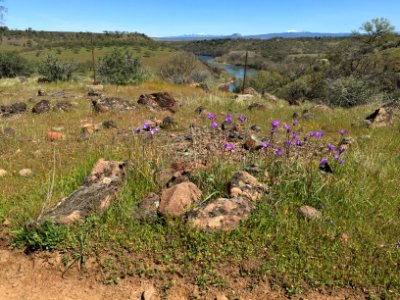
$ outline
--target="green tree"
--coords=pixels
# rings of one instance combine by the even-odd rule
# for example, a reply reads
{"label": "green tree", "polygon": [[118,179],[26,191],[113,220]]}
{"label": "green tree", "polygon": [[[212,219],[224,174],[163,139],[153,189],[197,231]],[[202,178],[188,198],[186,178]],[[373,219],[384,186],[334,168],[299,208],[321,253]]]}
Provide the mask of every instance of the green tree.
{"label": "green tree", "polygon": [[359,28],[359,31],[354,31],[353,34],[366,44],[374,47],[376,46],[380,46],[388,41],[392,41],[395,36],[395,27],[391,24],[389,20],[385,18],[375,18],[366,22]]}

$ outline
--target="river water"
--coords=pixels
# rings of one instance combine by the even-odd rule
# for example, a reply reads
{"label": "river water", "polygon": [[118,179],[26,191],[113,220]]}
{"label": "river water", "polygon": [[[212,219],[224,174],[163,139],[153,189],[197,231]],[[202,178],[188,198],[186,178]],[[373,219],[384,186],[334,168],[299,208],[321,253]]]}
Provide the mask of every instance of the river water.
{"label": "river water", "polygon": [[[214,57],[210,56],[201,55],[197,55],[198,59],[210,65],[210,66],[217,67],[223,69],[228,73],[232,75],[237,79],[243,79],[244,73],[244,67],[240,66],[230,65],[232,64],[226,64],[220,63],[213,61]],[[247,68],[247,76],[252,76],[255,72],[256,70]],[[230,90],[233,91],[235,87],[234,84],[230,84]]]}

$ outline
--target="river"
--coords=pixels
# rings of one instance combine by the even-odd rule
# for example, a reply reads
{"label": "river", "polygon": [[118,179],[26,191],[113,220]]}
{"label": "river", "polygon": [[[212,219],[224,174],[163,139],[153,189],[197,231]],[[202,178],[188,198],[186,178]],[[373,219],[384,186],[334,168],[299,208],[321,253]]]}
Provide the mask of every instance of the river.
{"label": "river", "polygon": [[[211,61],[216,57],[201,55],[197,55],[198,59],[210,65],[210,66],[217,67],[223,69],[228,73],[235,76],[235,78],[239,79],[243,79],[244,73],[244,68],[243,66],[239,66],[228,64],[219,63],[214,61]],[[247,76],[252,76],[257,71],[254,69],[248,68],[247,71]],[[230,90],[233,91],[235,87],[233,83],[231,84],[230,85]]]}

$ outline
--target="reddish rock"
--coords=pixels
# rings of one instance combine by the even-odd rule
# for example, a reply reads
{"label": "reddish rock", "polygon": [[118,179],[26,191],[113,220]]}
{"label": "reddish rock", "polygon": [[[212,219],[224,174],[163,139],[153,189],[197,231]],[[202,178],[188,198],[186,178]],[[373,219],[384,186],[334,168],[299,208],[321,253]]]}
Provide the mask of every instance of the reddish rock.
{"label": "reddish rock", "polygon": [[58,132],[53,131],[49,131],[47,134],[46,138],[51,141],[63,140],[65,139],[65,135]]}
{"label": "reddish rock", "polygon": [[173,186],[163,191],[160,198],[160,203],[159,212],[163,215],[169,216],[176,217],[183,215],[188,209],[192,205],[200,200],[202,196],[202,193],[196,185],[191,182],[184,182]]}
{"label": "reddish rock", "polygon": [[232,178],[229,184],[230,190],[230,197],[243,197],[248,199],[254,201],[260,200],[264,193],[268,192],[268,186],[259,182],[254,176],[245,171],[240,171],[235,173]]}
{"label": "reddish rock", "polygon": [[144,105],[151,109],[162,110],[168,110],[174,113],[178,110],[178,108],[179,104],[177,100],[168,93],[166,92],[158,92],[160,93],[145,94],[140,96],[138,100],[137,101],[138,104]]}

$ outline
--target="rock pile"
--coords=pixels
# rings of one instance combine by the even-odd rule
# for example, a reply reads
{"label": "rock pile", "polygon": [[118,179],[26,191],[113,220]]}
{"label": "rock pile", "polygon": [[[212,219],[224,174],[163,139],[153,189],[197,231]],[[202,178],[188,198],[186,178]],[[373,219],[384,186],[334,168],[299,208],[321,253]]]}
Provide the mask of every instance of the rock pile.
{"label": "rock pile", "polygon": [[178,109],[179,104],[177,100],[168,93],[166,92],[159,92],[157,93],[147,94],[141,95],[137,101],[137,103],[145,106],[149,108],[149,109],[158,110],[167,110],[172,112],[175,113]]}

